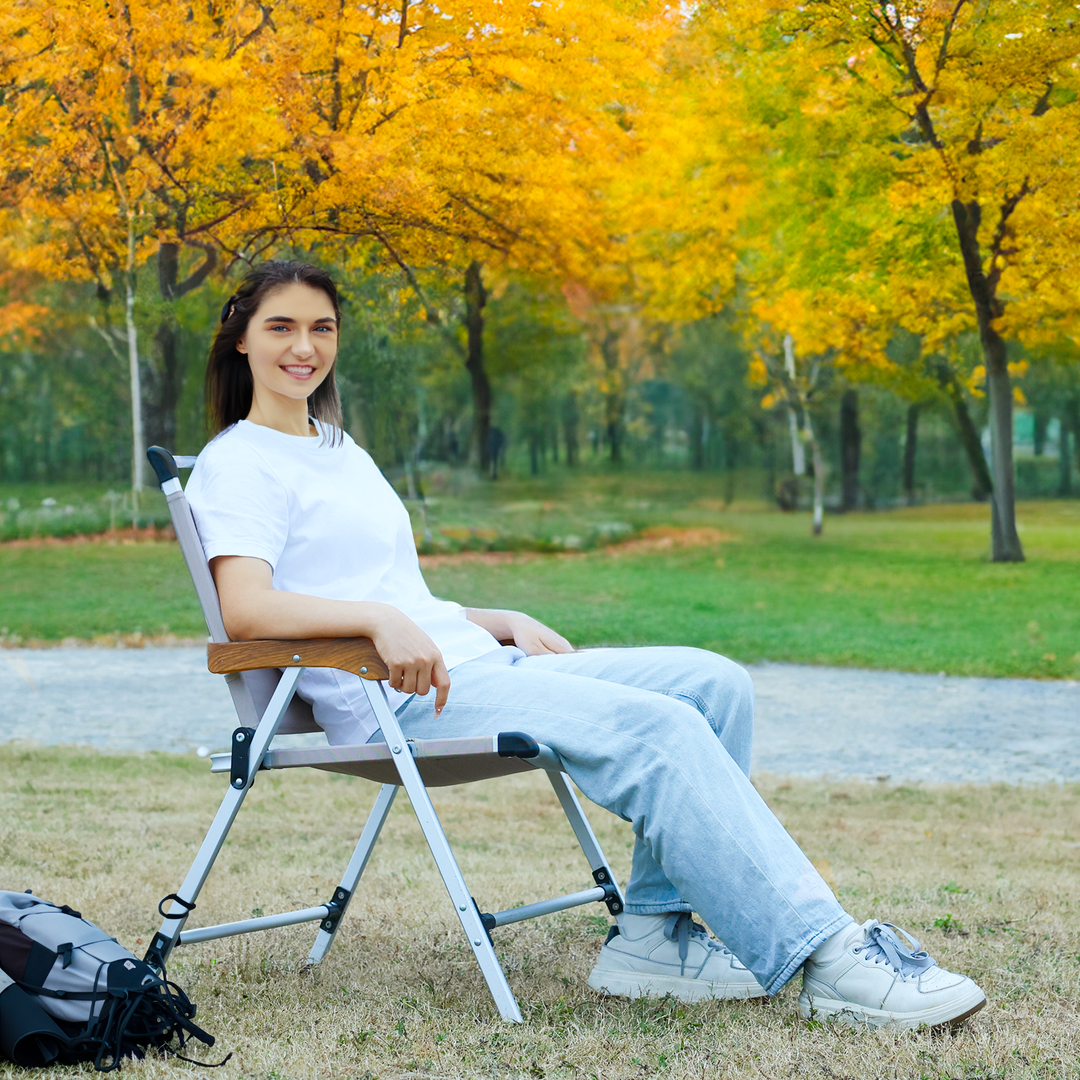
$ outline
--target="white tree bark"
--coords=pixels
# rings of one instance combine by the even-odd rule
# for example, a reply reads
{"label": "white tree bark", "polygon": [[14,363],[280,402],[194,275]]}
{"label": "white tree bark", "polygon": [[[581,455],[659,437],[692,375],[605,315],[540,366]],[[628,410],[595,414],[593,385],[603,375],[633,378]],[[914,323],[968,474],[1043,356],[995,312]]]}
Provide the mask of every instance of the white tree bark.
{"label": "white tree bark", "polygon": [[[789,428],[791,440],[793,463],[793,470],[796,476],[804,476],[806,472],[805,452],[803,442],[800,436],[797,413],[794,407],[789,404],[788,409]],[[785,370],[792,385],[794,384],[796,374],[792,336],[789,332],[784,339]]]}
{"label": "white tree bark", "polygon": [[146,451],[143,425],[137,327],[134,319],[135,294],[135,235],[133,219],[129,212],[128,225],[128,253],[125,277],[125,320],[128,350],[132,420],[132,488],[137,512],[138,494],[145,484]]}
{"label": "white tree bark", "polygon": [[823,528],[823,502],[827,467],[819,443],[810,426],[807,418],[806,430],[811,448],[814,468],[814,489],[812,534],[816,536],[821,535]]}

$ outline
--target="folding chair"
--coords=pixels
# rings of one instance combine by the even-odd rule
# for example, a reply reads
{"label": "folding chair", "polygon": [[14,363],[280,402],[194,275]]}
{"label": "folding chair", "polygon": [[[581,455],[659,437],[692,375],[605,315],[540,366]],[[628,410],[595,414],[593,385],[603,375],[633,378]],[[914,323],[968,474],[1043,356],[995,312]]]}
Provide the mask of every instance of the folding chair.
{"label": "folding chair", "polygon": [[[555,752],[521,732],[493,732],[466,738],[407,741],[387,699],[383,682],[390,673],[369,638],[229,642],[223,623],[217,593],[179,477],[178,468],[191,468],[195,458],[176,458],[158,446],[147,453],[168,502],[173,525],[209,629],[208,667],[226,678],[240,724],[232,733],[231,752],[211,755],[212,772],[228,772],[231,782],[182,886],[158,905],[164,920],[144,959],[160,969],[175,946],[317,920],[320,927],[307,964],[316,965],[328,951],[360,880],[398,790],[405,788],[460,923],[503,1019],[519,1022],[523,1019],[495,952],[490,933],[495,928],[593,902],[602,902],[613,915],[623,910],[623,896]],[[330,900],[313,907],[192,930],[185,924],[237,814],[260,770],[309,767],[361,777],[382,785],[351,858]],[[467,887],[428,794],[427,787],[464,783],[536,769],[545,771],[593,874],[593,888],[494,913],[482,912]],[[310,708],[294,691],[305,667],[333,667],[359,675],[386,742],[361,745],[274,749],[274,736],[319,731]]]}

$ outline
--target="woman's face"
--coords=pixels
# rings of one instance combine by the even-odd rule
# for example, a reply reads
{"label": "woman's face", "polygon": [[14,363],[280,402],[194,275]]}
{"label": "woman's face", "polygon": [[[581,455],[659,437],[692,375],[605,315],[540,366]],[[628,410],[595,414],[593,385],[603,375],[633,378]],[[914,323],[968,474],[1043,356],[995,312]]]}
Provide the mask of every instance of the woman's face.
{"label": "woman's face", "polygon": [[338,342],[338,327],[332,303],[324,292],[303,284],[293,283],[281,287],[267,294],[249,321],[247,329],[236,346],[238,351],[247,356],[253,379],[254,401],[271,405],[275,398],[307,399],[330,374],[336,355]]}

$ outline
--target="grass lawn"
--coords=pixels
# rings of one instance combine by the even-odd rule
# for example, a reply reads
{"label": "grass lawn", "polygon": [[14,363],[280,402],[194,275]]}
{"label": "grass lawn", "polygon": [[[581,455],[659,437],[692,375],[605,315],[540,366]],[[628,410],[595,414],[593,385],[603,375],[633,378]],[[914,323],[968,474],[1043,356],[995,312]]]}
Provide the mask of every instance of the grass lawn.
{"label": "grass lawn", "polygon": [[[988,507],[963,504],[828,517],[824,537],[810,537],[807,514],[789,515],[739,502],[728,509],[701,493],[701,480],[688,474],[588,477],[579,485],[551,482],[481,484],[437,493],[429,499],[428,519],[433,530],[556,538],[629,528],[646,538],[606,550],[560,555],[481,553],[426,559],[432,590],[470,605],[520,607],[549,622],[580,645],[676,643],[713,648],[746,662],[777,660],[996,676],[1080,677],[1080,502],[1022,503],[1018,519],[1029,562],[996,566],[987,561]],[[201,637],[204,629],[185,570],[173,544],[92,542],[0,545],[0,627],[9,643],[141,633]]]}
{"label": "grass lawn", "polygon": [[[781,1077],[1024,1080],[1080,1076],[1080,869],[1080,787],[898,787],[758,778],[758,787],[809,856],[826,868],[844,906],[860,919],[876,915],[908,928],[942,964],[973,976],[988,993],[989,1006],[954,1034],[849,1032],[801,1022],[796,1013],[797,979],[768,1004],[604,1000],[585,986],[609,920],[592,906],[496,931],[496,943],[526,1020],[518,1027],[499,1022],[408,807],[395,807],[329,957],[312,974],[300,971],[314,931],[310,925],[179,949],[168,970],[199,1006],[198,1022],[220,1040],[211,1051],[193,1044],[197,1058],[212,1062],[233,1051],[222,1076],[266,1078],[622,1078]],[[162,754],[104,756],[69,748],[30,748],[0,745],[0,889],[26,890],[79,909],[140,956],[158,925],[156,902],[177,887],[228,783],[199,760]],[[192,926],[319,903],[331,894],[373,799],[375,786],[340,776],[304,771],[261,775],[210,877]],[[531,776],[435,791],[435,801],[477,900],[487,910],[587,887],[588,872],[544,778]],[[628,876],[630,826],[591,806],[588,813],[621,882]],[[198,1075],[194,1066],[153,1060],[123,1065],[125,1077]],[[0,1077],[23,1077],[23,1071],[0,1063]]]}

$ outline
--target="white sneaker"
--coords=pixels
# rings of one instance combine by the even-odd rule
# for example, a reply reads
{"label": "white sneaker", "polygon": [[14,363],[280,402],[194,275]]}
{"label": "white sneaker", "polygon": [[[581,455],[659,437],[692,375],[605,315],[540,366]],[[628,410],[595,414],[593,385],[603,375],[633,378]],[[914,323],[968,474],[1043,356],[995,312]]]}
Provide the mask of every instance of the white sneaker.
{"label": "white sneaker", "polygon": [[746,999],[766,996],[766,992],[752,975],[725,946],[710,937],[704,927],[693,922],[688,912],[658,917],[664,920],[652,931],[631,940],[617,927],[612,927],[587,984],[597,992],[634,999],[647,996],[672,996],[681,1001],[694,1001],[706,999]]}
{"label": "white sneaker", "polygon": [[[941,969],[909,934],[890,924],[870,920],[833,936],[806,959],[803,971],[803,986],[798,1005],[803,1019],[831,1020],[851,1026],[863,1025],[913,1029],[924,1026],[955,1025],[979,1010],[987,1003],[984,993],[970,978]],[[898,931],[912,944],[910,949],[899,940]]]}

